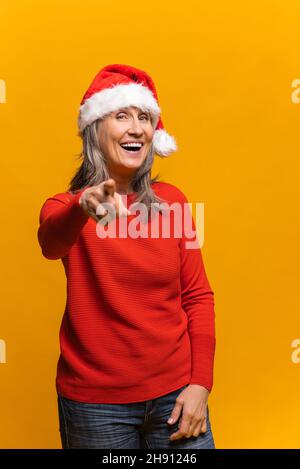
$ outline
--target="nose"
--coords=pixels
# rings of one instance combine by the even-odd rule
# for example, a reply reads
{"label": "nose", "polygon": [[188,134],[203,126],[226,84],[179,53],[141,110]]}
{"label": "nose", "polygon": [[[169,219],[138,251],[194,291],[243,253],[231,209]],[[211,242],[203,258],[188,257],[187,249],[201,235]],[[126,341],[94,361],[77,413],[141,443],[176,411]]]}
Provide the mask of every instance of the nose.
{"label": "nose", "polygon": [[141,135],[143,132],[143,128],[142,128],[140,120],[137,118],[135,118],[131,120],[131,123],[129,128],[128,131],[129,134]]}

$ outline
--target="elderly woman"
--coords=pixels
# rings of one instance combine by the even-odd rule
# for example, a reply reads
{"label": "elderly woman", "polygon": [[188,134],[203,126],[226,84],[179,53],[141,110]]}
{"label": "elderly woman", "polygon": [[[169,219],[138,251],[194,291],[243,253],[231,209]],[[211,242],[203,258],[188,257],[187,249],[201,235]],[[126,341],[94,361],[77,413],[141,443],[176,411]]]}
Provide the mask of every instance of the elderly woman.
{"label": "elderly woman", "polygon": [[[181,448],[186,449],[215,448],[209,417],[208,397],[213,385],[213,368],[215,348],[214,295],[207,278],[199,245],[190,249],[184,224],[170,208],[174,203],[183,213],[189,202],[183,192],[174,185],[150,177],[154,155],[167,156],[177,149],[175,139],[164,130],[154,82],[146,72],[127,65],[114,64],[104,67],[94,78],[82,100],[78,117],[79,133],[83,141],[82,162],[67,191],[47,198],[41,209],[38,236],[43,255],[48,259],[62,259],[67,279],[67,300],[59,334],[61,354],[58,361],[56,383],[60,434],[63,448]],[[182,227],[181,236],[175,236],[172,223],[168,237],[158,234],[129,235],[109,235],[109,229],[130,226],[151,227],[155,220],[162,221],[167,214],[174,225]],[[144,213],[150,217],[140,220],[133,211],[137,205],[145,208]],[[194,221],[190,213],[190,221],[195,232]]]}

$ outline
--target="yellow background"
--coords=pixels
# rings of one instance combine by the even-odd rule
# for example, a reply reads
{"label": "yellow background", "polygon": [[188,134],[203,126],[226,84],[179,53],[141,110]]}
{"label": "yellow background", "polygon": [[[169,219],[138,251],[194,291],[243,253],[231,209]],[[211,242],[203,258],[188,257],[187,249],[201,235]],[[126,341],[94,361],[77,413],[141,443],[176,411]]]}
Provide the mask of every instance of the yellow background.
{"label": "yellow background", "polygon": [[299,305],[299,134],[300,104],[292,102],[292,80],[300,78],[299,45],[300,6],[298,1],[188,1],[175,3],[171,1],[40,1],[1,0],[1,47],[0,78],[6,83],[6,103],[0,104],[2,279],[0,338],[6,342],[7,362],[0,364],[0,448],[60,448],[55,383],[56,366],[59,353],[58,333],[65,303],[65,277],[61,261],[43,259],[37,240],[38,214],[46,197],[65,190],[78,165],[76,155],[81,149],[76,123],[79,104],[88,85],[100,68],[111,63],[131,64],[148,72],[156,83],[165,129],[177,139],[179,151],[164,160],[156,157],[153,174],[160,173],[163,179],[180,187],[192,203],[205,202],[205,241],[202,249],[208,277],[215,293],[217,343],[213,391],[209,397],[211,422],[216,448],[299,448],[299,364],[292,362],[292,341],[300,336]]}

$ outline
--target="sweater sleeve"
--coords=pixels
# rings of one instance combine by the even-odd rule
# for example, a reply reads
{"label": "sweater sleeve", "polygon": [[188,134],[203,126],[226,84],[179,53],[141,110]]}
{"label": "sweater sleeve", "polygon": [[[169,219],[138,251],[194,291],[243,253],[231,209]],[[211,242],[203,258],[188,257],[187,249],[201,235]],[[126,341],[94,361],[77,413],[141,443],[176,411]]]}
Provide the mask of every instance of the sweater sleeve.
{"label": "sweater sleeve", "polygon": [[[183,220],[182,236],[180,240],[181,270],[180,278],[181,282],[181,296],[182,306],[188,317],[188,330],[190,338],[191,348],[191,377],[190,384],[199,384],[211,391],[213,384],[213,371],[216,340],[215,335],[215,325],[214,294],[207,278],[197,235],[196,233],[192,238],[185,234],[184,226],[188,227],[192,226],[194,234],[196,229],[194,220],[189,205],[186,212],[182,206]],[[183,193],[183,202],[188,204],[188,200]],[[188,243],[194,241],[192,249],[188,247]],[[195,239],[197,244],[195,249]]]}
{"label": "sweater sleeve", "polygon": [[46,200],[41,209],[39,219],[38,240],[42,250],[42,254],[48,259],[58,259],[64,257],[68,252],[78,237],[81,230],[87,221],[89,217],[81,208],[79,204],[79,199],[83,190],[74,195],[67,193],[56,194]]}

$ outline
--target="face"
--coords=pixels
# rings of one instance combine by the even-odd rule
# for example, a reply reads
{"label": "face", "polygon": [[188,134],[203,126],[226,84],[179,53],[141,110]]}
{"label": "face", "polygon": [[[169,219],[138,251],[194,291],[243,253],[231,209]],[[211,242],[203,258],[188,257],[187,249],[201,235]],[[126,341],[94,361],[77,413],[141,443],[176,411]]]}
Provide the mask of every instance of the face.
{"label": "face", "polygon": [[[115,112],[113,112],[103,118],[98,128],[98,135],[100,147],[107,160],[107,166],[112,178],[114,174],[125,175],[130,175],[140,167],[146,158],[152,142],[154,131],[151,120],[150,113],[135,107],[130,107],[126,108],[122,108]],[[138,147],[131,147],[123,148],[120,144],[129,143],[142,143],[141,148],[136,151]]]}

